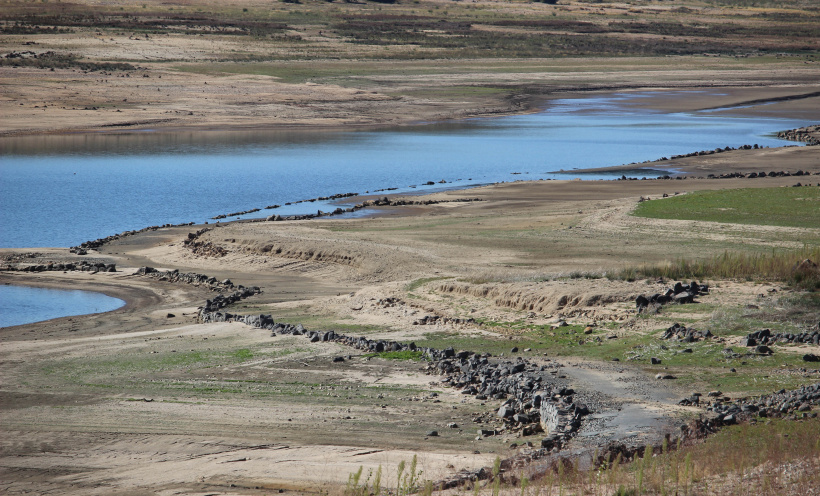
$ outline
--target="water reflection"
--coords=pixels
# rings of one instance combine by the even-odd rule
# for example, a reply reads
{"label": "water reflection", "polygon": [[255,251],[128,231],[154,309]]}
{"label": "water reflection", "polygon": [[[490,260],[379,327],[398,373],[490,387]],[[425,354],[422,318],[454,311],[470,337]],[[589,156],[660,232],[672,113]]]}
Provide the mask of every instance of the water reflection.
{"label": "water reflection", "polygon": [[121,307],[126,303],[122,300],[99,293],[85,291],[53,289],[7,285],[0,285],[0,327],[6,327],[42,321],[67,316],[72,316],[111,311]]}

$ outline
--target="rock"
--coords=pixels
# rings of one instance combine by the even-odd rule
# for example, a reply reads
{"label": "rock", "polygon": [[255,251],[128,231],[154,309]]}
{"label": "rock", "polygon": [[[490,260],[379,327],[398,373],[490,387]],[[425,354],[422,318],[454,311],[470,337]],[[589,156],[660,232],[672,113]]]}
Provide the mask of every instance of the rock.
{"label": "rock", "polygon": [[497,412],[497,416],[501,418],[508,418],[512,417],[515,413],[515,411],[511,408],[510,407],[505,405],[505,406],[500,407],[498,411]]}
{"label": "rock", "polygon": [[433,430],[425,434],[429,437],[436,437],[439,435],[438,431],[434,430]]}
{"label": "rock", "polygon": [[650,360],[651,364],[656,365],[657,365],[661,364],[661,360],[655,357],[651,357]]}
{"label": "rock", "polygon": [[166,318],[174,318],[176,317],[175,314],[171,313],[167,313]]}
{"label": "rock", "polygon": [[769,355],[773,353],[771,349],[768,347],[764,345],[759,345],[755,348],[755,352],[759,354],[764,354]]}
{"label": "rock", "polygon": [[530,418],[527,415],[523,414],[516,414],[512,416],[513,421],[518,423],[525,424],[530,422]]}
{"label": "rock", "polygon": [[449,428],[456,429],[458,428],[458,424],[454,422],[450,422],[452,423],[448,423],[447,426]]}
{"label": "rock", "polygon": [[820,357],[816,355],[809,353],[802,356],[803,361],[810,362],[820,362]]}
{"label": "rock", "polygon": [[545,438],[541,441],[541,448],[545,449],[550,450],[556,447],[560,447],[561,441],[561,436],[553,435]]}
{"label": "rock", "polygon": [[344,357],[340,356],[337,356],[332,359],[332,360],[334,363],[343,362],[345,361]]}

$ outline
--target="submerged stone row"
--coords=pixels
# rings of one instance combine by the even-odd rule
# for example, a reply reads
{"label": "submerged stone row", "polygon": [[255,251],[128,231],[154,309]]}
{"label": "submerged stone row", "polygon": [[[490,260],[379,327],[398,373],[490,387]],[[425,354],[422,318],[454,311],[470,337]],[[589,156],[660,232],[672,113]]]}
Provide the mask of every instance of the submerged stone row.
{"label": "submerged stone row", "polygon": [[[692,157],[697,156],[703,156],[738,150],[747,150],[758,149],[762,148],[758,144],[750,145],[742,145],[738,148],[734,148],[729,146],[722,148],[718,148],[711,150],[704,150],[700,151],[692,152],[685,154],[675,155],[671,156],[671,159],[675,159]],[[667,159],[664,157],[659,160],[664,161]]]}
{"label": "submerged stone row", "polygon": [[484,201],[479,198],[465,198],[442,200],[405,200],[407,199],[392,200],[387,197],[373,200],[368,200],[350,207],[344,208],[338,207],[334,210],[330,212],[324,212],[320,210],[315,214],[309,214],[288,216],[274,215],[269,216],[264,220],[269,221],[302,220],[306,220],[321,217],[325,217],[338,215],[346,213],[351,213],[372,206],[397,206],[420,205],[431,205],[443,203],[458,203]]}
{"label": "submerged stone row", "polygon": [[810,176],[812,172],[799,170],[793,173],[786,171],[753,172],[749,173],[737,172],[718,174],[711,174],[707,175],[707,179],[722,179],[745,178],[753,179],[754,178],[779,177],[804,176]]}
{"label": "submerged stone row", "polygon": [[116,264],[107,264],[100,262],[94,263],[85,261],[81,261],[76,263],[55,263],[51,262],[47,264],[39,264],[13,267],[9,265],[2,269],[7,271],[30,272],[39,272],[58,271],[62,272],[75,271],[89,272],[93,273],[102,272],[116,272]]}
{"label": "submerged stone row", "polygon": [[652,305],[657,307],[669,303],[681,304],[690,303],[694,303],[694,298],[700,295],[707,294],[710,286],[693,281],[689,284],[684,284],[677,282],[674,286],[663,293],[656,293],[648,297],[644,295],[638,296],[635,301],[638,312],[641,313],[645,311]]}
{"label": "submerged stone row", "polygon": [[160,226],[151,226],[136,230],[125,231],[121,233],[89,241],[84,242],[79,245],[69,248],[70,252],[79,255],[86,255],[88,249],[95,249],[95,250],[108,243],[115,240],[149,231],[155,231],[162,228],[169,228],[195,225],[193,221],[188,223],[174,224],[164,224]]}

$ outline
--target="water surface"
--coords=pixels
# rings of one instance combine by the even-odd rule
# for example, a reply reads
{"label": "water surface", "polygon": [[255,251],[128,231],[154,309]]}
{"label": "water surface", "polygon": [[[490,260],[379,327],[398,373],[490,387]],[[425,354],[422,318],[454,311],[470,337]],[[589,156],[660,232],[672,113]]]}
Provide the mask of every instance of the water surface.
{"label": "water surface", "polygon": [[[0,247],[72,246],[91,239],[157,224],[207,221],[212,216],[262,207],[254,216],[305,214],[336,208],[322,202],[284,206],[288,202],[348,192],[364,193],[386,188],[398,188],[395,192],[427,192],[440,187],[462,187],[521,179],[568,179],[579,177],[572,170],[620,165],[700,150],[742,145],[781,146],[785,143],[774,136],[775,131],[807,125],[801,121],[767,118],[731,117],[710,112],[672,114],[626,108],[622,102],[647,95],[634,95],[554,101],[544,111],[528,115],[367,131],[335,132],[237,131],[147,132],[123,134],[106,133],[0,139]],[[263,209],[276,203],[284,207],[274,210]],[[584,179],[613,177],[584,175]]]}
{"label": "water surface", "polygon": [[0,285],[0,327],[6,327],[42,321],[60,317],[106,312],[122,307],[126,303],[122,300],[100,293],[85,291],[39,288],[23,286]]}

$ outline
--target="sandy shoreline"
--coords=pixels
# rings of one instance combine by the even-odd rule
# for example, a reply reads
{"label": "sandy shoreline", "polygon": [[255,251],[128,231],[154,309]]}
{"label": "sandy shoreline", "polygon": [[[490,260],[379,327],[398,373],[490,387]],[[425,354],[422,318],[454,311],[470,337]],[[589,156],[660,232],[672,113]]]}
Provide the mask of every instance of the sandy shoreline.
{"label": "sandy shoreline", "polygon": [[[677,112],[716,111],[725,115],[780,117],[812,119],[817,113],[812,109],[820,105],[820,86],[811,83],[783,86],[716,86],[706,89],[698,83],[677,87],[673,85],[643,86],[626,85],[622,87],[612,86],[597,88],[557,88],[549,90],[549,95],[530,95],[512,108],[484,110],[466,110],[453,115],[430,114],[431,109],[422,107],[414,111],[397,108],[382,108],[378,112],[393,115],[389,122],[381,119],[359,122],[349,122],[342,119],[306,120],[302,122],[258,117],[254,119],[239,115],[226,119],[222,116],[198,118],[189,122],[182,122],[178,119],[130,119],[125,109],[124,121],[114,121],[78,127],[74,126],[48,129],[28,128],[0,128],[0,138],[11,139],[18,137],[60,135],[158,133],[232,131],[262,131],[341,132],[353,130],[374,130],[395,127],[408,127],[445,122],[455,122],[478,118],[491,118],[540,112],[549,107],[549,101],[561,99],[609,98],[613,96],[634,94],[653,97],[648,99],[636,98],[625,103],[625,107],[652,111]],[[61,117],[37,116],[38,122],[61,121]],[[497,103],[490,99],[483,104],[490,107]],[[43,111],[60,104],[56,102]],[[25,121],[12,119],[9,123]]]}

